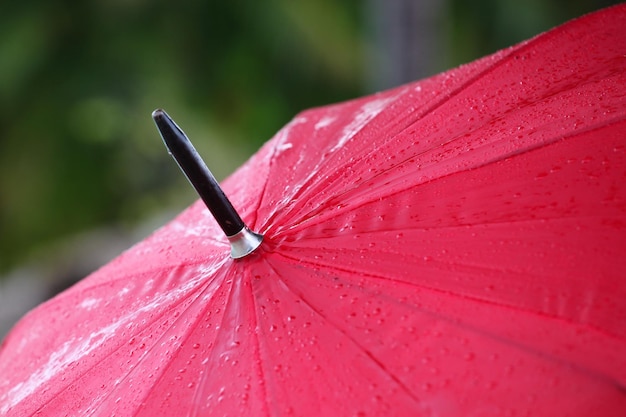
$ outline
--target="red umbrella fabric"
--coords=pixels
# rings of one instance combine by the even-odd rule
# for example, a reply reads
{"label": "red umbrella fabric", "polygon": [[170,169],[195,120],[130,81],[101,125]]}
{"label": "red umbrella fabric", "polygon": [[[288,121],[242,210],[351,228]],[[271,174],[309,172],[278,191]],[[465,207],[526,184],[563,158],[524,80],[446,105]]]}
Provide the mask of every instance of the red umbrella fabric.
{"label": "red umbrella fabric", "polygon": [[0,353],[0,414],[10,416],[52,415],[91,416],[309,416],[559,416],[620,415],[626,412],[626,5],[585,16],[521,44],[443,74],[374,95],[301,113],[222,185],[249,228],[265,235],[262,244],[250,255],[236,261],[229,257],[229,243],[202,202],[197,202],[171,222],[75,286],[29,313],[5,340]]}

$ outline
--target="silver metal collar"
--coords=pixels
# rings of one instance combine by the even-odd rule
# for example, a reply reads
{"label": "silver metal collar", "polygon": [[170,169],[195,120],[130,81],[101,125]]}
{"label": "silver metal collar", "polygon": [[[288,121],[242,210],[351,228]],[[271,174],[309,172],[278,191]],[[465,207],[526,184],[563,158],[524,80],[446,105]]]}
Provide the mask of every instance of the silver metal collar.
{"label": "silver metal collar", "polygon": [[239,232],[231,236],[227,236],[231,246],[231,258],[238,259],[247,256],[260,246],[263,240],[263,235],[253,232],[245,226]]}

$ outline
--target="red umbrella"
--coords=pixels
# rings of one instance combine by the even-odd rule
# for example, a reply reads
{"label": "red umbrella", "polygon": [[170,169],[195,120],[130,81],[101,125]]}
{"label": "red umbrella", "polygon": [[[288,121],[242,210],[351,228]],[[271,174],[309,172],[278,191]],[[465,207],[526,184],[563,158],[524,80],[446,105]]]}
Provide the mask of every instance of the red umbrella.
{"label": "red umbrella", "polygon": [[170,149],[220,221],[222,231],[200,201],[164,227],[81,282],[28,314],[5,340],[0,353],[0,414],[11,416],[50,415],[113,416],[331,415],[342,416],[515,416],[618,415],[626,411],[626,35],[625,4],[578,19],[524,43],[435,77],[357,100],[306,111],[292,121],[222,185],[241,215],[236,214],[184,136],[162,111],[154,117]]}

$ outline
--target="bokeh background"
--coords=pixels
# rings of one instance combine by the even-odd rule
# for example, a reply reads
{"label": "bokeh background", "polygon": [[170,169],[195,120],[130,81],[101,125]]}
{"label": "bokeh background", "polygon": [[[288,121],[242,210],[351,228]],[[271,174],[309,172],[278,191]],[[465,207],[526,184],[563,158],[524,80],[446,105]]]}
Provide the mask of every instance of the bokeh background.
{"label": "bokeh background", "polygon": [[350,1],[318,0],[241,0],[219,1],[195,0],[23,0],[3,3],[0,15],[0,338],[24,311],[90,272],[176,214],[196,198],[165,150],[150,117],[153,108],[162,107],[184,128],[219,180],[228,175],[295,115],[306,108],[344,100],[435,74],[523,40],[580,15],[617,2],[584,0],[384,0]]}

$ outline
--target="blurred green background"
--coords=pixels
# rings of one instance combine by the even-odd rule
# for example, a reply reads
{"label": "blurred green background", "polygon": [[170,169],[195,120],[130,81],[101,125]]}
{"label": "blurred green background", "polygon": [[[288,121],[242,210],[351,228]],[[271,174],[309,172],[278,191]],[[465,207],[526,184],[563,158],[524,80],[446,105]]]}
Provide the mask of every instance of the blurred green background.
{"label": "blurred green background", "polygon": [[24,0],[4,3],[0,15],[0,278],[21,265],[49,262],[56,247],[73,235],[104,227],[129,231],[153,216],[166,220],[195,199],[192,191],[166,152],[149,116],[154,108],[163,107],[183,127],[218,178],[224,178],[300,110],[350,98],[434,74],[531,37],[558,24],[615,2],[582,0],[424,1],[389,0],[349,1],[317,0],[152,1],[144,0]]}

